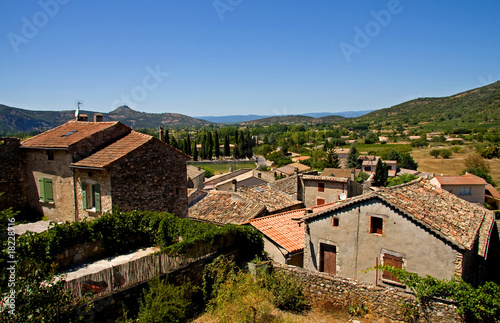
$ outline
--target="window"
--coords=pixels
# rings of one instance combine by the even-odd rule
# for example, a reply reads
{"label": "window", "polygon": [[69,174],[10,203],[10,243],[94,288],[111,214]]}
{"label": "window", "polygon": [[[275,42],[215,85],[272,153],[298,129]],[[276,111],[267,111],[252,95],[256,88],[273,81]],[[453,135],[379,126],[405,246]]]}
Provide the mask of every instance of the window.
{"label": "window", "polygon": [[325,184],[323,183],[318,183],[318,192],[324,192],[325,186]]}
{"label": "window", "polygon": [[54,152],[50,150],[47,150],[47,159],[50,160],[54,160]]}
{"label": "window", "polygon": [[321,198],[318,198],[317,201],[317,205],[321,205],[325,204],[325,200]]}
{"label": "window", "polygon": [[67,137],[76,132],[78,131],[76,130],[72,130],[74,131],[71,131],[61,136],[62,137]]}
{"label": "window", "polygon": [[91,210],[96,212],[100,212],[101,210],[100,189],[100,184],[96,184],[84,183],[86,182],[82,183],[82,196],[83,208],[87,210]]}
{"label": "window", "polygon": [[371,216],[370,219],[370,233],[373,234],[378,234],[382,235],[383,233],[383,219],[378,217]]}
{"label": "window", "polygon": [[459,195],[471,195],[471,187],[461,187],[459,193]]}
{"label": "window", "polygon": [[332,226],[334,227],[338,227],[339,225],[339,218],[332,218]]}
{"label": "window", "polygon": [[39,195],[40,201],[45,202],[53,202],[53,186],[52,179],[44,178],[39,178]]}
{"label": "window", "polygon": [[[403,255],[400,254],[388,253],[387,252],[382,254],[382,264],[384,265],[391,266],[398,269],[402,269],[403,267]],[[395,275],[389,272],[383,270],[382,274],[382,278],[383,280],[387,280],[393,282],[400,283],[400,282],[396,277]]]}

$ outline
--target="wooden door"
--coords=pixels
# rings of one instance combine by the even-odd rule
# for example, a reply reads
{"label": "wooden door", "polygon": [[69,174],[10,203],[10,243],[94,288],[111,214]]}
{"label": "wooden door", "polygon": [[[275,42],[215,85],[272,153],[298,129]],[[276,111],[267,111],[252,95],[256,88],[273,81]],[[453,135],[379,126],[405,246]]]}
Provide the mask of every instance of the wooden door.
{"label": "wooden door", "polygon": [[331,274],[336,275],[336,247],[331,245],[321,244],[320,249],[320,271],[323,272]]}

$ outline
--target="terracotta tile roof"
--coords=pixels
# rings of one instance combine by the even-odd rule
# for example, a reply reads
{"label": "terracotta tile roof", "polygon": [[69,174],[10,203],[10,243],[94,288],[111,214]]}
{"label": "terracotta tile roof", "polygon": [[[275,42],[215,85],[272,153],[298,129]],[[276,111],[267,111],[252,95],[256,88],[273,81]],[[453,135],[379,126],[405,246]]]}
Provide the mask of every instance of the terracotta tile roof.
{"label": "terracotta tile roof", "polygon": [[249,202],[245,200],[235,193],[222,191],[216,191],[210,190],[205,197],[189,208],[188,213],[188,217],[193,219],[198,220],[221,224],[225,224],[229,223],[236,224],[241,224],[264,214],[266,210],[265,206]]}
{"label": "terracotta tile roof", "polygon": [[324,181],[332,182],[347,183],[350,179],[351,178],[344,177],[340,177],[324,176],[304,175],[300,177],[304,180]]}
{"label": "terracotta tile roof", "polygon": [[44,132],[28,139],[22,142],[22,147],[31,148],[67,148],[76,143],[101,131],[119,124],[119,121],[111,122],[93,122],[69,121],[69,122]]}
{"label": "terracotta tile roof", "polygon": [[[321,176],[326,176],[345,177],[349,178],[351,177],[351,173],[353,169],[333,168],[325,168],[321,174]],[[360,169],[354,169],[355,173],[355,176],[358,176],[361,171]]]}
{"label": "terracotta tile roof", "polygon": [[438,236],[459,248],[470,250],[479,236],[479,255],[484,256],[489,236],[494,219],[494,213],[479,206],[461,199],[450,193],[434,186],[425,180],[418,179],[411,182],[389,188],[382,188],[374,192],[354,197],[340,202],[324,211],[309,215],[304,218],[306,221],[321,215],[327,214],[352,204],[369,199],[378,198],[398,209],[406,215]]}
{"label": "terracotta tile roof", "polygon": [[282,213],[263,217],[252,220],[248,223],[260,231],[270,239],[288,251],[288,253],[293,253],[304,249],[304,243],[305,225],[300,225],[300,221],[305,214],[311,214],[305,212],[319,212],[332,206],[335,202],[305,209],[301,209]]}
{"label": "terracotta tile roof", "polygon": [[101,168],[106,167],[125,156],[129,153],[140,147],[154,138],[152,136],[146,135],[132,130],[131,133],[97,152],[84,159],[70,165],[76,167],[90,167]]}
{"label": "terracotta tile roof", "polygon": [[310,167],[299,163],[291,163],[293,164],[289,164],[276,169],[276,171],[289,175],[293,175],[296,167],[298,170],[298,172],[302,172],[307,171],[311,169]]}
{"label": "terracotta tile roof", "polygon": [[217,175],[205,180],[204,187],[204,189],[212,189],[219,183],[227,181],[228,179],[232,179],[245,173],[253,171],[250,169],[239,169],[229,173],[225,173]]}
{"label": "terracotta tile roof", "polygon": [[310,159],[312,157],[308,156],[297,156],[299,157],[294,157],[293,156],[292,161],[297,162]]}
{"label": "terracotta tile roof", "polygon": [[500,192],[497,191],[491,184],[487,184],[485,188],[486,192],[486,194],[498,199],[500,199]]}
{"label": "terracotta tile roof", "polygon": [[240,188],[237,193],[241,197],[246,200],[259,205],[265,205],[269,213],[273,213],[277,211],[283,210],[294,207],[303,207],[303,203],[299,201],[291,196],[275,188],[268,184],[263,184],[259,185]]}
{"label": "terracotta tile roof", "polygon": [[201,169],[199,171],[198,167],[193,166],[191,165],[187,165],[187,174],[188,178],[195,178],[205,173],[205,170]]}
{"label": "terracotta tile roof", "polygon": [[305,214],[305,210],[298,210],[279,214],[273,215],[251,220],[249,225],[251,225],[260,231],[271,240],[291,253],[302,250],[304,249],[305,225],[300,225],[298,220]]}
{"label": "terracotta tile roof", "polygon": [[275,188],[295,198],[297,198],[298,183],[297,177],[299,176],[294,175],[292,176],[281,179],[269,184],[270,185]]}
{"label": "terracotta tile roof", "polygon": [[435,179],[442,185],[487,185],[487,183],[484,179],[469,173],[464,174],[466,175],[456,176],[436,176]]}

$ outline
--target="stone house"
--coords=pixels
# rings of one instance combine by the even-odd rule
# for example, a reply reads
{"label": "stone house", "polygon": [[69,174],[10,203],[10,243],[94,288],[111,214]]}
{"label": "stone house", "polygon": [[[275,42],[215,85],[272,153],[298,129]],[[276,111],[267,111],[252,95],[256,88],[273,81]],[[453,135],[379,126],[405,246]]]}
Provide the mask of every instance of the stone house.
{"label": "stone house", "polygon": [[302,173],[310,171],[312,169],[308,166],[300,163],[293,163],[275,169],[276,174],[280,174],[283,176],[291,176],[297,173]]}
{"label": "stone house", "polygon": [[259,171],[255,169],[237,169],[237,170],[227,173],[220,174],[207,179],[204,183],[203,189],[206,190],[212,190],[212,189],[224,191],[237,191],[239,188],[253,186],[263,184],[274,181],[274,177],[271,173]]}
{"label": "stone house", "polygon": [[203,188],[205,179],[205,170],[199,168],[191,165],[187,165],[187,179],[188,183],[187,186],[188,188],[201,189]]}
{"label": "stone house", "polygon": [[440,279],[450,279],[456,274],[472,284],[482,283],[490,239],[495,223],[493,213],[481,207],[463,200],[444,190],[435,187],[427,181],[419,179],[412,182],[389,188],[382,188],[376,191],[339,202],[326,210],[305,216],[303,220],[305,227],[304,260],[304,268],[376,284],[402,287],[395,277],[387,272],[366,270],[375,266],[386,264],[425,276],[430,275]]}
{"label": "stone house", "polygon": [[112,211],[112,205],[116,205],[122,210],[153,210],[170,212],[182,217],[187,215],[186,170],[186,162],[188,156],[156,138],[136,132],[120,122],[100,122],[71,121],[22,142],[21,147],[25,154],[27,181],[27,204],[51,220],[60,221],[79,221],[86,217],[96,217],[107,211]]}
{"label": "stone house", "polygon": [[336,168],[335,168],[325,168],[321,174],[321,176],[345,177],[354,181],[356,177],[360,174],[361,170],[359,169]]}
{"label": "stone house", "polygon": [[363,193],[363,186],[347,177],[318,176],[310,175],[303,175],[299,176],[298,199],[302,201],[306,207],[310,207],[324,204],[346,199]]}
{"label": "stone house", "polygon": [[459,197],[463,199],[472,203],[478,203],[483,204],[485,201],[485,190],[488,183],[482,178],[469,173],[464,174],[466,175],[457,176],[436,176],[430,180],[430,183]]}

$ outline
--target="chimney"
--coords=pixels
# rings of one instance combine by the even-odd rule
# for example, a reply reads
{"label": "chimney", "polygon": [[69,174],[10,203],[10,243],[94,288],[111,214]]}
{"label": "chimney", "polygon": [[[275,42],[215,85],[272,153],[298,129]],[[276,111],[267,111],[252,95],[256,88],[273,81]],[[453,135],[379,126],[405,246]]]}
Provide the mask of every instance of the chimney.
{"label": "chimney", "polygon": [[238,180],[234,179],[232,181],[232,188],[233,192],[237,192],[237,181]]}
{"label": "chimney", "polygon": [[164,134],[164,128],[165,127],[161,126],[159,128],[159,140],[161,141],[165,141]]}
{"label": "chimney", "polygon": [[299,171],[298,172],[298,168],[295,167],[294,170],[294,175],[298,175]]}
{"label": "chimney", "polygon": [[79,114],[77,117],[77,121],[88,121],[88,115],[83,114]]}
{"label": "chimney", "polygon": [[352,169],[351,172],[351,180],[354,181],[355,181],[355,176],[356,178],[355,173],[355,169]]}
{"label": "chimney", "polygon": [[94,122],[102,122],[103,120],[103,115],[101,113],[97,113],[95,114],[94,115]]}

